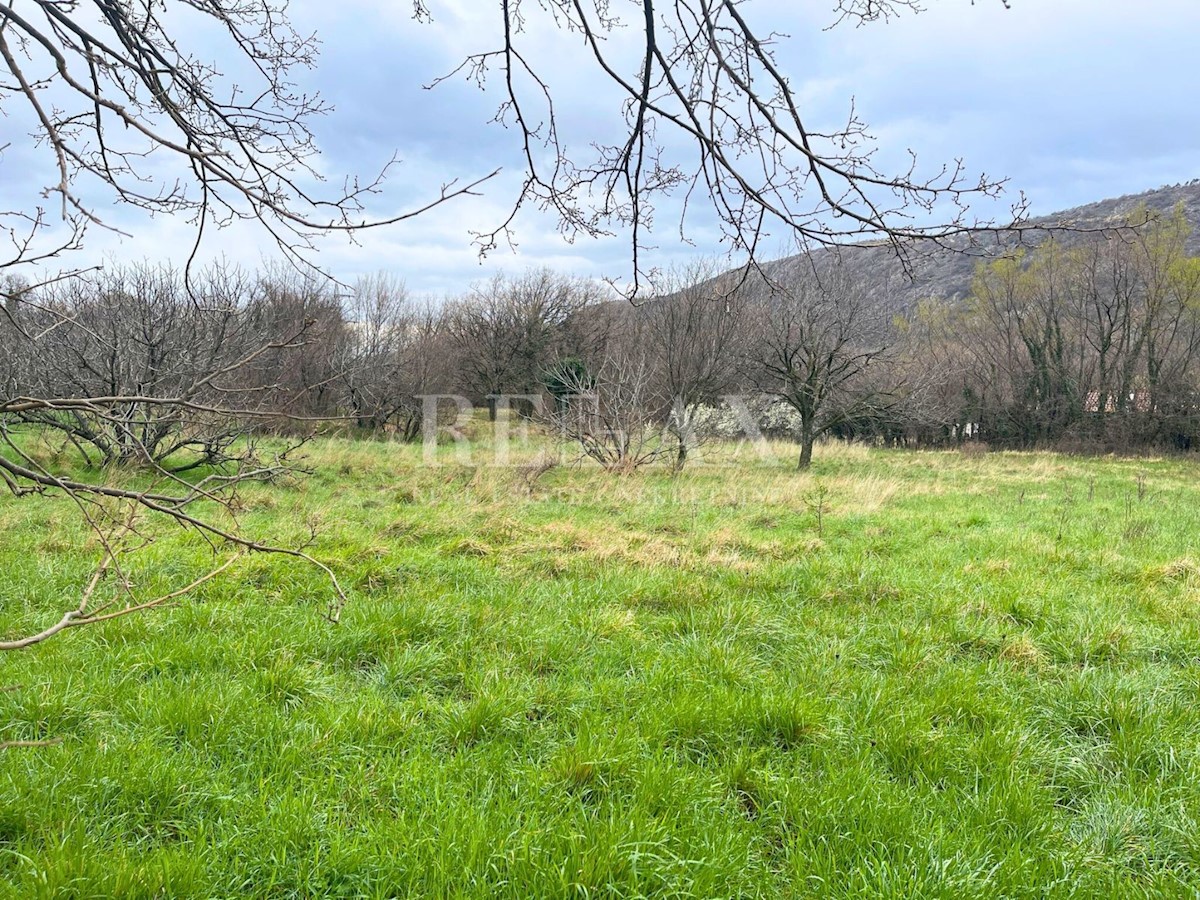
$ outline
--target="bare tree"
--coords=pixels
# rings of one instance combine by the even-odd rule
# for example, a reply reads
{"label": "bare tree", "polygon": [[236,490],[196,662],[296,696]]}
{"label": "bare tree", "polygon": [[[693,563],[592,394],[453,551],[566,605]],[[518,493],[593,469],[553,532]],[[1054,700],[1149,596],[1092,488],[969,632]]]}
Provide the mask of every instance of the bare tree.
{"label": "bare tree", "polygon": [[285,424],[288,416],[313,419],[334,417],[340,413],[340,396],[336,382],[335,350],[344,327],[344,314],[339,301],[335,283],[318,273],[279,264],[267,266],[258,272],[247,313],[262,338],[293,334],[300,328],[304,328],[303,347],[275,347],[257,356],[248,384],[260,395],[263,407],[283,414],[279,424]]}
{"label": "bare tree", "polygon": [[737,273],[722,275],[714,260],[703,260],[670,271],[656,282],[656,297],[638,308],[653,361],[655,389],[667,431],[676,442],[674,469],[682,470],[699,439],[697,419],[703,408],[716,406],[735,383],[743,354],[746,323],[745,310],[737,291],[742,277]]}
{"label": "bare tree", "polygon": [[448,333],[458,351],[459,385],[477,399],[487,401],[490,417],[495,418],[495,397],[504,394],[536,394],[543,389],[543,374],[565,357],[577,355],[580,332],[578,319],[586,308],[596,302],[599,290],[590,282],[557,274],[545,268],[513,277],[497,275],[450,306],[447,317]]}
{"label": "bare tree", "polygon": [[[223,462],[232,444],[249,431],[249,420],[267,411],[288,411],[287,391],[306,393],[306,386],[281,384],[288,365],[313,356],[311,346],[322,330],[311,309],[293,309],[287,317],[279,316],[282,296],[296,297],[283,284],[222,264],[194,273],[191,288],[185,289],[181,272],[163,266],[121,266],[12,295],[11,305],[20,311],[20,329],[11,326],[12,346],[24,356],[5,396],[56,401],[87,398],[91,403],[60,408],[34,403],[20,405],[20,420],[62,433],[89,462],[119,463],[152,461],[179,470]],[[112,398],[99,417],[94,413],[102,398]]]}
{"label": "bare tree", "polygon": [[396,435],[405,440],[415,439],[421,432],[423,413],[421,395],[446,392],[452,380],[450,372],[453,364],[445,332],[445,317],[442,310],[427,300],[419,304],[409,294],[404,282],[383,273],[359,279],[344,300],[343,308],[347,318],[334,353],[334,365],[347,415],[361,428]]}
{"label": "bare tree", "polygon": [[966,325],[967,313],[958,302],[932,297],[920,300],[899,322],[897,352],[891,361],[898,380],[906,386],[896,410],[893,433],[886,435],[895,443],[935,446],[949,444],[960,445],[970,438],[979,438],[978,428],[983,418],[981,401],[976,392],[978,386],[965,376],[968,358],[973,351],[971,329]]}
{"label": "bare tree", "polygon": [[392,422],[394,416],[404,405],[403,377],[407,363],[405,351],[411,339],[408,293],[404,283],[383,273],[359,279],[342,304],[347,318],[336,352],[337,378],[344,392],[348,411],[359,427],[377,431]]}
{"label": "bare tree", "polygon": [[838,426],[876,415],[895,403],[895,386],[875,377],[882,359],[892,344],[890,315],[885,298],[874,295],[835,259],[825,264],[801,263],[790,277],[752,283],[747,290],[757,290],[753,314],[761,324],[748,354],[751,373],[761,391],[787,404],[799,417],[799,469],[810,466],[815,440]]}
{"label": "bare tree", "polygon": [[27,347],[22,337],[18,322],[19,315],[17,298],[26,292],[27,284],[16,275],[0,276],[0,396],[12,396],[28,362],[25,352]]}
{"label": "bare tree", "polygon": [[554,404],[545,411],[549,424],[564,441],[611,473],[628,474],[669,454],[672,447],[664,440],[661,397],[656,392],[653,352],[642,322],[627,317],[615,330],[600,352],[585,360],[571,359],[551,369],[547,378],[556,384]]}

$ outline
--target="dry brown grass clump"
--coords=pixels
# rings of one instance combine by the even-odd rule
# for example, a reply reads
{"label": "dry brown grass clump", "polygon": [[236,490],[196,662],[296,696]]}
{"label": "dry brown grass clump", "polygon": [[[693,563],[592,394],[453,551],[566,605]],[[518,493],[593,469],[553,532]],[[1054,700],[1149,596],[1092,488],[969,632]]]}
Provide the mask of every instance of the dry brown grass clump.
{"label": "dry brown grass clump", "polygon": [[1189,557],[1183,557],[1171,561],[1160,567],[1158,574],[1162,580],[1184,580],[1193,579],[1200,575],[1200,564]]}
{"label": "dry brown grass clump", "polygon": [[1045,655],[1032,639],[1027,635],[1020,635],[1006,639],[997,655],[997,659],[1019,667],[1028,668],[1039,668],[1045,660]]}

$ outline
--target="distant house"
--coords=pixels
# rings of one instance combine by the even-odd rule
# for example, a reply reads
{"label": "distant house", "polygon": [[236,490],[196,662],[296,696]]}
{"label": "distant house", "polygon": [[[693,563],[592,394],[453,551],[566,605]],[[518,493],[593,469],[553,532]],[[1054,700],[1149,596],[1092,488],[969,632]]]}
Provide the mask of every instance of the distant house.
{"label": "distant house", "polygon": [[[1084,406],[1084,412],[1093,414],[1102,412],[1106,414],[1116,413],[1118,411],[1116,394],[1110,393],[1105,393],[1104,410],[1100,410],[1101,402],[1101,391],[1090,391],[1085,395]],[[1149,391],[1145,389],[1136,389],[1128,394],[1125,409],[1141,413],[1150,412],[1152,408],[1152,399]]]}

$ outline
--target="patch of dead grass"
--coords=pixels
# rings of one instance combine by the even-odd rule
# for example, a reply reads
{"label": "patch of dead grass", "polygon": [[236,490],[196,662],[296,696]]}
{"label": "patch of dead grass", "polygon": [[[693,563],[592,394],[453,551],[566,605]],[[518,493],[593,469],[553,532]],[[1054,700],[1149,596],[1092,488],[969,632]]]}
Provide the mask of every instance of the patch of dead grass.
{"label": "patch of dead grass", "polygon": [[1158,568],[1157,573],[1160,579],[1171,581],[1196,579],[1200,574],[1200,564],[1189,557],[1181,557],[1165,564]]}
{"label": "patch of dead grass", "polygon": [[1033,640],[1026,634],[1008,638],[1003,643],[997,655],[997,659],[1021,668],[1038,668],[1045,662],[1045,655]]}

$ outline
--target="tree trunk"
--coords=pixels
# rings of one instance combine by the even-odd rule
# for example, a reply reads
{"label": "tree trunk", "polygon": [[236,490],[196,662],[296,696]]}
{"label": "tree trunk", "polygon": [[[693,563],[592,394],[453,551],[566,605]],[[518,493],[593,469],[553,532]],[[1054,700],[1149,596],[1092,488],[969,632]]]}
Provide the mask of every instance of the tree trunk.
{"label": "tree trunk", "polygon": [[815,438],[814,430],[810,421],[806,420],[802,420],[801,429],[801,448],[797,468],[798,471],[803,471],[808,469],[811,465],[813,449]]}
{"label": "tree trunk", "polygon": [[688,455],[688,448],[686,439],[681,435],[678,436],[677,452],[674,467],[676,473],[682,472],[686,463]]}

